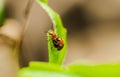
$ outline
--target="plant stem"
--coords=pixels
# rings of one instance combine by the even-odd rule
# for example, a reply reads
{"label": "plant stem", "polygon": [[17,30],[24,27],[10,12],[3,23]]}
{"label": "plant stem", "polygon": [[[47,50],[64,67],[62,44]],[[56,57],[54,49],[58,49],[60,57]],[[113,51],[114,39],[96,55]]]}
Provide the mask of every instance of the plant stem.
{"label": "plant stem", "polygon": [[19,66],[18,60],[19,44],[21,35],[22,29],[21,25],[15,20],[11,19],[7,19],[4,23],[4,24],[0,29],[0,63],[1,61],[0,66],[0,77],[17,77]]}
{"label": "plant stem", "polygon": [[18,62],[17,58],[18,60],[18,55],[17,57],[15,53],[14,55],[14,49],[7,45],[0,44],[0,63],[1,61],[0,66],[0,77],[17,77],[17,73],[19,68]]}

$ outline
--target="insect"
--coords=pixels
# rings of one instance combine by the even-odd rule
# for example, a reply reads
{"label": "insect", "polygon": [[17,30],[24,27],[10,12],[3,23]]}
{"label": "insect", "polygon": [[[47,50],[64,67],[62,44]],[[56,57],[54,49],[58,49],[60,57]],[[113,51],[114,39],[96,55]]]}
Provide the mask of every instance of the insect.
{"label": "insect", "polygon": [[57,48],[57,50],[61,50],[64,46],[64,42],[63,42],[62,38],[58,37],[56,33],[55,32],[51,30],[52,31],[47,32],[52,36],[52,42],[55,48]]}

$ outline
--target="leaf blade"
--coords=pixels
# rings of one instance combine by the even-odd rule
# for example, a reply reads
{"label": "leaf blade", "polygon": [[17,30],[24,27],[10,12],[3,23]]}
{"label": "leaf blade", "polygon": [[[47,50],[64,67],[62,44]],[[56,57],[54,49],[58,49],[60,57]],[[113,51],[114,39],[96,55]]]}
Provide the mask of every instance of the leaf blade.
{"label": "leaf blade", "polygon": [[61,38],[62,38],[63,42],[64,42],[64,46],[61,50],[57,50],[53,45],[51,37],[52,36],[48,34],[50,33],[47,33],[48,39],[51,39],[49,40],[48,40],[48,44],[49,58],[49,62],[52,63],[58,64],[61,65],[63,63],[67,48],[67,32],[63,25],[61,20],[59,14],[58,14],[47,5],[47,3],[40,0],[37,0],[38,2],[41,6],[46,12],[50,18],[53,24],[54,30],[57,35]]}

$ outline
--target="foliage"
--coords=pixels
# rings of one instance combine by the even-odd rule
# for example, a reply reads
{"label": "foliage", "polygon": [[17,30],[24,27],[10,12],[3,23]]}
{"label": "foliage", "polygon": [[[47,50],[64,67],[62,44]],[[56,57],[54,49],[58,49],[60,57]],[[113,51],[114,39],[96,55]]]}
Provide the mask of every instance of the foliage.
{"label": "foliage", "polygon": [[48,35],[48,39],[51,39],[49,40],[48,41],[49,60],[49,63],[41,62],[30,62],[29,66],[21,69],[19,73],[19,77],[120,77],[120,64],[118,63],[112,64],[114,63],[106,64],[99,64],[97,65],[88,63],[82,64],[83,63],[78,63],[72,64],[66,67],[62,66],[61,66],[64,59],[67,47],[66,36],[67,35],[66,30],[63,26],[60,18],[58,14],[51,9],[47,4],[48,3],[47,0],[37,0],[38,2],[44,10],[45,10],[52,21],[53,22],[54,30],[59,37],[63,38],[63,40],[65,45],[63,49],[59,51],[60,50],[58,50],[52,45],[52,41],[51,37],[48,32],[47,35]]}

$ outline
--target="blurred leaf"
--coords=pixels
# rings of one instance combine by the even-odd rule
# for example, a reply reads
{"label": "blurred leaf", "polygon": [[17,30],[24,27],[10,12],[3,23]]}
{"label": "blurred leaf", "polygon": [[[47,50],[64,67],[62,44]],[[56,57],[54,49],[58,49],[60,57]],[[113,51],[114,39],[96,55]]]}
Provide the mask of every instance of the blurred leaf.
{"label": "blurred leaf", "polygon": [[19,76],[17,77],[80,77],[80,76],[72,74],[67,73],[66,70],[58,65],[52,64],[41,62],[31,62],[29,66],[30,67],[22,68],[19,72]]}
{"label": "blurred leaf", "polygon": [[102,64],[86,64],[78,63],[70,65],[66,68],[55,64],[40,62],[33,62],[31,63],[30,63],[29,67],[25,68],[24,67],[21,71],[20,69],[19,76],[20,77],[120,77],[120,63],[116,63]]}
{"label": "blurred leaf", "polygon": [[53,45],[51,37],[48,32],[47,36],[48,34],[48,39],[51,39],[49,40],[48,40],[48,44],[49,58],[49,62],[52,63],[58,64],[61,65],[64,59],[66,53],[67,45],[67,39],[66,41],[67,36],[67,32],[65,28],[64,28],[59,15],[54,11],[47,5],[47,1],[45,0],[37,0],[38,2],[44,10],[45,10],[52,21],[54,28],[55,33],[61,38],[62,38],[62,39],[64,42],[64,46],[61,50],[57,50]]}
{"label": "blurred leaf", "polygon": [[0,0],[0,26],[2,26],[5,18],[4,5],[4,0]]}
{"label": "blurred leaf", "polygon": [[70,65],[68,69],[69,69],[69,72],[74,74],[79,75],[83,77],[120,77],[120,64],[118,63],[112,63],[114,64],[110,63],[112,64],[76,64]]}

